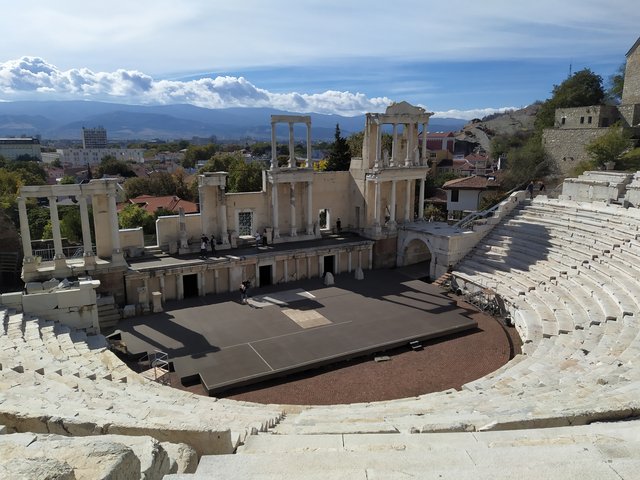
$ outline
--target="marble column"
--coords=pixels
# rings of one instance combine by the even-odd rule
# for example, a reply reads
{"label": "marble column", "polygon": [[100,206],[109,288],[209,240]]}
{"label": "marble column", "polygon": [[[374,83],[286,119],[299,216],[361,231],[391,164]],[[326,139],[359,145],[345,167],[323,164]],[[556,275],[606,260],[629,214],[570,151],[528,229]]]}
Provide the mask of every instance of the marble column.
{"label": "marble column", "polygon": [[295,153],[294,130],[294,123],[289,121],[289,167],[292,168],[296,167]]}
{"label": "marble column", "polygon": [[165,279],[164,275],[163,275],[159,277],[159,281],[161,296],[162,302],[164,303],[166,299],[165,292]]}
{"label": "marble column", "polygon": [[313,186],[313,182],[311,181],[307,183],[307,235],[313,235],[313,223],[314,218],[313,217],[313,189],[312,191]]}
{"label": "marble column", "polygon": [[219,292],[219,270],[217,269],[215,269],[213,273],[213,280],[214,282],[213,291],[216,294],[220,293]]}
{"label": "marble column", "polygon": [[205,284],[204,272],[197,272],[197,280],[198,296],[204,296],[205,294],[205,287],[204,282]]}
{"label": "marble column", "polygon": [[115,193],[108,193],[108,206],[110,222],[111,222],[112,248],[113,253],[121,253],[120,244],[119,229],[117,212],[116,201],[116,197]]}
{"label": "marble column", "polygon": [[410,222],[411,218],[411,187],[412,179],[411,181],[410,179],[406,181],[406,190],[405,203],[404,222],[406,223]]}
{"label": "marble column", "polygon": [[284,283],[286,283],[289,281],[288,270],[288,261],[289,261],[286,257],[283,262],[283,267]]}
{"label": "marble column", "polygon": [[406,133],[406,140],[405,161],[404,166],[410,166],[413,159],[412,159],[414,135],[413,124],[409,123],[405,125]]}
{"label": "marble column", "polygon": [[418,207],[419,208],[418,215],[419,220],[423,220],[424,218],[424,211],[425,191],[425,187],[426,181],[424,177],[420,179],[419,204]]}
{"label": "marble column", "polygon": [[273,224],[273,240],[280,238],[279,226],[278,211],[278,184],[273,182],[272,187],[272,210],[273,220],[272,218]]}
{"label": "marble column", "polygon": [[382,141],[382,126],[379,122],[376,126],[376,148],[374,168],[378,169],[380,164],[381,159]]}
{"label": "marble column", "polygon": [[373,252],[372,248],[369,248],[368,252],[369,256],[369,270],[373,269]]}
{"label": "marble column", "polygon": [[311,278],[311,257],[306,256],[306,263],[307,273],[306,277],[307,279]]}
{"label": "marble column", "polygon": [[352,269],[352,252],[350,249],[348,252],[348,267],[347,269],[348,273],[351,273]]}
{"label": "marble column", "polygon": [[391,191],[390,222],[390,226],[395,225],[396,221],[396,212],[397,204],[396,200],[397,190],[397,181],[392,179],[391,184]]}
{"label": "marble column", "polygon": [[295,183],[291,181],[290,186],[290,196],[289,194],[290,200],[290,237],[297,237],[296,214],[296,208],[295,187]]}
{"label": "marble column", "polygon": [[311,123],[307,121],[306,125],[307,129],[307,135],[306,139],[307,145],[307,155],[305,167],[307,168],[311,168],[312,160],[312,154],[311,133]]}
{"label": "marble column", "polygon": [[221,187],[221,202],[219,206],[219,216],[220,232],[220,236],[222,240],[222,245],[229,245],[228,223],[227,218],[227,212],[226,195],[225,190]]}
{"label": "marble column", "polygon": [[183,274],[177,274],[175,278],[176,278],[176,290],[177,300],[183,300],[184,298],[184,289]]}
{"label": "marble column", "polygon": [[25,199],[22,197],[17,197],[20,226],[20,231],[22,239],[23,254],[25,263],[31,263],[33,260],[33,254],[31,241],[30,228],[27,212]]}
{"label": "marble column", "polygon": [[397,123],[393,123],[392,146],[392,148],[390,166],[395,166],[396,164],[398,152],[398,140]]}
{"label": "marble column", "polygon": [[65,256],[63,252],[62,241],[57,205],[57,197],[55,196],[48,197],[50,213],[50,217],[52,225],[52,232],[54,247],[54,259],[65,259]]}
{"label": "marble column", "polygon": [[324,273],[324,256],[320,255],[318,255],[318,262],[319,278],[322,278]]}
{"label": "marble column", "polygon": [[380,213],[381,201],[380,188],[380,184],[378,180],[376,180],[375,183],[374,207],[374,225],[378,227],[380,226]]}
{"label": "marble column", "polygon": [[276,133],[276,122],[271,122],[271,150],[272,156],[270,169],[275,170],[278,164],[277,157]]}
{"label": "marble column", "polygon": [[77,196],[78,203],[80,210],[81,226],[82,232],[84,253],[84,257],[93,257],[94,253],[92,249],[92,243],[90,229],[90,222],[88,212],[87,197],[83,195]]}
{"label": "marble column", "polygon": [[423,141],[422,142],[422,155],[421,164],[425,166],[427,165],[427,159],[428,161],[427,154],[427,123],[423,123],[422,136]]}

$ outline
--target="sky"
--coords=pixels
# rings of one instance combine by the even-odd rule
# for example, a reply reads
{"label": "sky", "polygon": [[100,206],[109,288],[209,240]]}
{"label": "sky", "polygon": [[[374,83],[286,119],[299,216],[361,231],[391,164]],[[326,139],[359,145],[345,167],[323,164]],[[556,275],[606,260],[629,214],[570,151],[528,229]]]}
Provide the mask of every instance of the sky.
{"label": "sky", "polygon": [[549,97],[553,87],[572,73],[588,67],[607,81],[624,62],[626,52],[640,36],[640,7],[637,0],[460,0],[452,2],[425,0],[397,0],[390,2],[355,0],[112,0],[108,2],[23,0],[3,3],[0,19],[0,101],[35,100],[87,100],[150,105],[186,103],[209,108],[244,107],[271,107],[289,111],[352,115],[382,111],[393,101],[409,101],[441,116],[469,119],[512,108],[519,108]]}

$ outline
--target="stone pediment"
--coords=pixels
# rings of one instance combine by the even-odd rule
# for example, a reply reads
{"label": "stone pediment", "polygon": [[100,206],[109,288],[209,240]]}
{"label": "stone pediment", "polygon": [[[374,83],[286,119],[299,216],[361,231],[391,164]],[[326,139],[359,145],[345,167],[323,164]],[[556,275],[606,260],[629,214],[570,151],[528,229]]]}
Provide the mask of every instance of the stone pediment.
{"label": "stone pediment", "polygon": [[390,115],[422,115],[426,113],[425,109],[418,107],[412,105],[405,101],[400,101],[402,102],[393,103],[386,108],[385,114]]}

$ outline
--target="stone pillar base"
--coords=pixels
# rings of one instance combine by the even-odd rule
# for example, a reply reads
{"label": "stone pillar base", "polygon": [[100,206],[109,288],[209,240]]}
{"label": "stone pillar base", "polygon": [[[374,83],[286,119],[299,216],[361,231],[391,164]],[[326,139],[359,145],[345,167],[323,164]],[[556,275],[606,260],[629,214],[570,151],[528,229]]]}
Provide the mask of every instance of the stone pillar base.
{"label": "stone pillar base", "polygon": [[152,297],[152,309],[153,313],[163,312],[162,301],[162,293],[157,291],[151,293]]}

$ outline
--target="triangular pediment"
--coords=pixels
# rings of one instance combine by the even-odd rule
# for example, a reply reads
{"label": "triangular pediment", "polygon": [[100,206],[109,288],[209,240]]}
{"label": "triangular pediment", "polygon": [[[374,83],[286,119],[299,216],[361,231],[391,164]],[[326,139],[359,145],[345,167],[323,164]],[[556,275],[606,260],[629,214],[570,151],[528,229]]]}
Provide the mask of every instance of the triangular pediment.
{"label": "triangular pediment", "polygon": [[389,115],[400,115],[404,114],[413,115],[419,115],[427,113],[423,108],[414,106],[405,101],[400,101],[402,102],[393,103],[387,108],[385,113]]}

